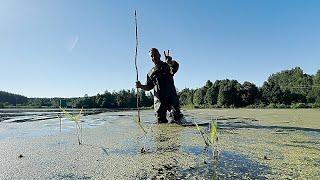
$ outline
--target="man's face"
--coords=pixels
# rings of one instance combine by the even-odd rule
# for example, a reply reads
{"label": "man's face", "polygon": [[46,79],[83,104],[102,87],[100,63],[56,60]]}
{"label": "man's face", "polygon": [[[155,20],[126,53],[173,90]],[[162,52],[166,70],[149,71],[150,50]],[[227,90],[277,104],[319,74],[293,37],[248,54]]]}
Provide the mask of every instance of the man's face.
{"label": "man's face", "polygon": [[155,63],[159,62],[160,58],[159,54],[155,52],[152,52],[152,50],[149,54],[151,58],[151,60]]}

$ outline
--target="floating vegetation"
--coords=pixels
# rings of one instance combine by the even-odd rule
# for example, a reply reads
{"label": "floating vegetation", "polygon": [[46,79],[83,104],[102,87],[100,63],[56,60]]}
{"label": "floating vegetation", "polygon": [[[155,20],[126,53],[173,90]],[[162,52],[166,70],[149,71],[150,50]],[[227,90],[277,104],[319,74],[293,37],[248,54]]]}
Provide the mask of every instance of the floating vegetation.
{"label": "floating vegetation", "polygon": [[[68,112],[64,109],[60,107],[59,107],[62,112],[63,112],[67,119],[69,119],[71,121],[75,122],[76,129],[76,133],[79,145],[81,145],[83,142],[82,129],[82,125],[80,119],[82,114],[83,108],[83,106],[81,109],[79,113],[80,114],[72,114]],[[60,129],[61,127],[61,118],[60,120]]]}

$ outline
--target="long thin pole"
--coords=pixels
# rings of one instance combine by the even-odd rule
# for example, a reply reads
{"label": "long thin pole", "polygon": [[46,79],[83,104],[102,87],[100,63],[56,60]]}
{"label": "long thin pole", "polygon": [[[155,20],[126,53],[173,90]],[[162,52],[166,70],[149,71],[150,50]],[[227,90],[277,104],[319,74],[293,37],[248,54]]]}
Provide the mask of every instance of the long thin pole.
{"label": "long thin pole", "polygon": [[[137,65],[137,61],[138,45],[138,29],[137,18],[137,14],[135,10],[135,32],[136,40],[135,55],[135,61],[136,77],[136,81],[138,81],[139,77],[139,75]],[[136,102],[137,106],[138,120],[140,123],[140,115],[139,100],[139,92],[137,87],[136,90],[136,97],[137,101]]]}

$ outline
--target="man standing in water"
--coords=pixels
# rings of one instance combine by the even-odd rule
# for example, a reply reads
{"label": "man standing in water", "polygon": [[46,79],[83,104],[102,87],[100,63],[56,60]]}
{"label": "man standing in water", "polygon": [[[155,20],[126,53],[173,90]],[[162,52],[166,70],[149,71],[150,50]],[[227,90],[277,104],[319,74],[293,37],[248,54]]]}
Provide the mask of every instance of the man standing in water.
{"label": "man standing in water", "polygon": [[151,59],[154,64],[154,66],[147,75],[147,81],[145,85],[142,85],[139,80],[136,83],[136,87],[148,91],[154,89],[154,107],[158,123],[168,123],[166,116],[167,111],[169,111],[173,117],[173,122],[177,123],[181,123],[181,120],[183,116],[180,110],[179,101],[174,84],[173,76],[177,71],[180,65],[176,61],[172,60],[172,58],[169,54],[169,50],[167,54],[164,52],[166,63],[160,59],[161,56],[157,48],[151,48],[149,52]]}

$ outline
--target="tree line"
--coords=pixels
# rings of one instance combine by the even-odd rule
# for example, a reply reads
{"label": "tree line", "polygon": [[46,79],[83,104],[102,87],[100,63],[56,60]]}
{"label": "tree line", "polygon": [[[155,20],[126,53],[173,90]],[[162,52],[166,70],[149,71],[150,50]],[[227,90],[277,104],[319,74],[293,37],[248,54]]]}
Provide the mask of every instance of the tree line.
{"label": "tree line", "polygon": [[8,106],[14,106],[22,104],[26,104],[28,102],[28,98],[24,96],[3,91],[0,91],[0,108],[2,108]]}
{"label": "tree line", "polygon": [[[65,101],[66,107],[82,108],[136,108],[136,93],[134,89],[131,90],[121,90],[117,92],[111,92],[106,91],[102,94],[98,94],[94,96],[83,95],[85,97],[67,98],[28,98],[24,96],[9,93],[1,91],[0,96],[0,108],[7,107],[38,107],[36,108],[47,107],[58,108],[60,105],[60,101]],[[140,103],[138,104],[142,107],[151,107],[153,104],[153,96],[150,94],[148,94],[144,91],[139,91]]]}
{"label": "tree line", "polygon": [[179,94],[180,102],[183,106],[204,107],[260,107],[283,108],[287,108],[291,107],[296,108],[320,107],[320,70],[314,75],[305,74],[299,66],[290,70],[285,70],[271,75],[259,89],[255,84],[246,81],[242,84],[235,80],[231,80],[227,79],[223,80],[216,80],[213,84],[209,79],[203,87],[196,89],[192,89],[184,88]]}
{"label": "tree line", "polygon": [[[228,79],[212,81],[208,80],[203,87],[193,89],[185,88],[178,92],[179,99],[182,106],[191,107],[243,107],[260,108],[264,107],[277,108],[297,108],[320,107],[320,70],[314,75],[307,75],[299,66],[290,70],[286,70],[270,75],[261,87],[257,87],[254,83],[248,82],[240,83],[236,80],[230,80]],[[115,92],[110,92],[106,91],[102,94],[98,94],[94,96],[85,95],[84,97],[72,98],[28,98],[24,96],[0,91],[0,108],[13,106],[24,107],[60,107],[60,100],[65,101],[68,107],[85,108],[136,108],[136,91],[132,89],[130,90],[122,90]],[[139,91],[140,103],[140,107],[151,107],[153,104],[153,98],[152,93],[147,93],[144,91]]]}

